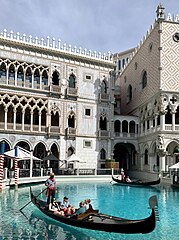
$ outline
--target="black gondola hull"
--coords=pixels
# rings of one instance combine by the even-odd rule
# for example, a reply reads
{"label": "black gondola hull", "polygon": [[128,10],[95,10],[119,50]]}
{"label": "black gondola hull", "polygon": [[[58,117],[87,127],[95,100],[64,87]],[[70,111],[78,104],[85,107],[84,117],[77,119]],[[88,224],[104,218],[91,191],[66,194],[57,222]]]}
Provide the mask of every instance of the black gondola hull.
{"label": "black gondola hull", "polygon": [[104,214],[98,213],[92,211],[87,214],[87,216],[80,220],[74,218],[70,218],[62,216],[56,215],[52,212],[45,209],[46,204],[47,203],[35,197],[31,190],[31,200],[34,205],[42,212],[47,216],[59,222],[73,226],[83,228],[102,231],[111,232],[130,234],[143,233],[148,233],[154,230],[156,225],[156,222],[155,211],[153,208],[149,217],[145,218],[146,219],[134,220],[130,220]]}
{"label": "black gondola hull", "polygon": [[136,181],[128,182],[120,180],[117,178],[113,176],[112,175],[112,180],[117,183],[121,185],[132,186],[151,186],[160,184],[160,177],[158,180],[146,182],[140,181]]}

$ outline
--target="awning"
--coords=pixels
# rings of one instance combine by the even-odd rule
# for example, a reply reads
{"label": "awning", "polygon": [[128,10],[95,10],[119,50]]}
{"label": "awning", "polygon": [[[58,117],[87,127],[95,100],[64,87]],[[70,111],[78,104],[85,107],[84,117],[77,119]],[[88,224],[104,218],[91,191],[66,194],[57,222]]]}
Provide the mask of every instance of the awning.
{"label": "awning", "polygon": [[78,157],[74,154],[73,154],[67,158],[66,161],[69,162],[77,162],[82,163],[83,161]]}
{"label": "awning", "polygon": [[179,169],[179,162],[169,167],[171,169]]}
{"label": "awning", "polygon": [[49,155],[43,158],[43,160],[57,161],[60,161],[57,157],[52,154],[49,154]]}
{"label": "awning", "polygon": [[17,152],[17,156],[15,156],[15,149],[5,152],[4,154],[6,157],[13,158],[17,157],[18,160],[30,160],[32,158],[34,160],[42,161],[42,160],[34,156],[31,156],[31,152],[27,151],[27,150],[22,148],[18,146],[17,149],[18,149]]}

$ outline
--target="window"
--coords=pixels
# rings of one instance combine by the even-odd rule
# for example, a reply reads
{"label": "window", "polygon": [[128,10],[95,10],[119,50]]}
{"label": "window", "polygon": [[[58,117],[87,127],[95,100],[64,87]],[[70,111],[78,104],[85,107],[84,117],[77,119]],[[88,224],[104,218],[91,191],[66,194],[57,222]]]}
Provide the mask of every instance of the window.
{"label": "window", "polygon": [[148,150],[146,148],[144,158],[144,164],[147,165],[148,165]]}
{"label": "window", "polygon": [[90,75],[85,75],[85,79],[88,80],[92,80],[92,76]]}
{"label": "window", "polygon": [[6,80],[6,66],[3,62],[0,67],[0,76],[1,80]]}
{"label": "window", "polygon": [[52,83],[53,85],[57,85],[58,87],[59,83],[59,75],[58,71],[55,70],[52,75]]}
{"label": "window", "polygon": [[91,114],[91,109],[85,109],[85,114],[86,116],[90,116]]}
{"label": "window", "polygon": [[84,140],[84,147],[87,148],[91,148],[92,144],[92,143],[93,142]]}
{"label": "window", "polygon": [[127,91],[127,103],[129,103],[132,99],[132,87],[133,86],[129,85]]}
{"label": "window", "polygon": [[76,78],[74,74],[71,74],[69,78],[69,87],[71,88],[75,88],[75,80]]}
{"label": "window", "polygon": [[107,92],[107,86],[105,81],[103,79],[101,86],[101,92],[102,94],[106,94]]}
{"label": "window", "polygon": [[100,158],[101,160],[105,160],[106,158],[106,152],[103,147],[100,152]]}
{"label": "window", "polygon": [[145,70],[142,75],[142,89],[146,87],[147,83],[147,72]]}

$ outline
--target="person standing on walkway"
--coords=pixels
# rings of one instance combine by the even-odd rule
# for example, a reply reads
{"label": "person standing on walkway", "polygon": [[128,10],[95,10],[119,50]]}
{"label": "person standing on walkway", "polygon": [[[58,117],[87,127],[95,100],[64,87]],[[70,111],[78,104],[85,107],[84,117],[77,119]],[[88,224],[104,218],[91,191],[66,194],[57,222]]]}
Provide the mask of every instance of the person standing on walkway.
{"label": "person standing on walkway", "polygon": [[55,198],[56,186],[56,181],[54,177],[54,173],[50,173],[50,177],[46,180],[45,185],[46,186],[47,186],[46,194],[47,200],[47,204],[49,205],[52,200],[53,199]]}

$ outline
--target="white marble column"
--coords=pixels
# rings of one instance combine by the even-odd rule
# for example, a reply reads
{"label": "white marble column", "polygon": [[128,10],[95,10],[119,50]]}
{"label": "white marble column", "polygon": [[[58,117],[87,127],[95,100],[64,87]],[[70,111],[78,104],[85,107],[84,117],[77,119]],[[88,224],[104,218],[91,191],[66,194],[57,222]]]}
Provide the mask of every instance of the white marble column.
{"label": "white marble column", "polygon": [[16,130],[16,110],[14,110],[14,117],[13,126],[13,130]]}
{"label": "white marble column", "polygon": [[165,115],[163,114],[161,115],[160,116],[160,127],[161,131],[165,130]]}
{"label": "white marble column", "polygon": [[172,131],[175,131],[175,112],[172,112]]}
{"label": "white marble column", "polygon": [[4,122],[5,120],[5,127],[4,125],[6,131],[7,129],[7,115],[8,109],[6,107],[5,112],[5,117]]}

